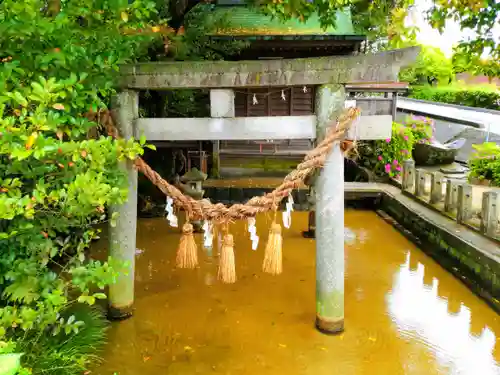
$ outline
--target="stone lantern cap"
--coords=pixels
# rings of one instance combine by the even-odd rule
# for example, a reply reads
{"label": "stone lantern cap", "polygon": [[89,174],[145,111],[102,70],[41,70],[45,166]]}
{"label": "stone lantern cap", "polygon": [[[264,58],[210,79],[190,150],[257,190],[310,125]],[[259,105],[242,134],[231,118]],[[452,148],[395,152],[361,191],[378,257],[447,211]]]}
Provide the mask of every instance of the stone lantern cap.
{"label": "stone lantern cap", "polygon": [[185,174],[181,177],[181,182],[197,182],[204,181],[206,180],[208,176],[207,175],[196,168],[192,168]]}

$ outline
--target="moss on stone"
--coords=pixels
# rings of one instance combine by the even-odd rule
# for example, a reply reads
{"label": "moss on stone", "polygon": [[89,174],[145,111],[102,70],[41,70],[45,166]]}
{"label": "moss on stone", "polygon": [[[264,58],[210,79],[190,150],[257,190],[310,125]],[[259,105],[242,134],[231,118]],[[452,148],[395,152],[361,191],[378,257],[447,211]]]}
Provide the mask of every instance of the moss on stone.
{"label": "moss on stone", "polygon": [[317,290],[316,299],[316,311],[318,316],[328,319],[340,319],[344,317],[344,293],[340,291],[333,291],[329,293],[323,293]]}
{"label": "moss on stone", "polygon": [[220,156],[218,152],[214,152],[212,155],[212,160],[211,177],[216,179],[220,178]]}
{"label": "moss on stone", "polygon": [[253,160],[241,159],[234,160],[231,162],[227,162],[226,165],[227,166],[242,168],[247,169],[261,169],[265,171],[288,171],[296,167],[298,163],[298,161],[269,158],[263,157],[265,158]]}

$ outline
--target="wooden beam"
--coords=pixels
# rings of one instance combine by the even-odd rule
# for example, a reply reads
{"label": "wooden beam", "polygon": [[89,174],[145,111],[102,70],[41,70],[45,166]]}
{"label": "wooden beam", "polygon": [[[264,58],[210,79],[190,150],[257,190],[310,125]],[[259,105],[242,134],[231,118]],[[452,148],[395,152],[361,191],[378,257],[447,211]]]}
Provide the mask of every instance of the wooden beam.
{"label": "wooden beam", "polygon": [[347,91],[351,92],[352,91],[365,92],[370,91],[375,92],[379,91],[380,92],[393,92],[398,91],[403,92],[409,90],[409,83],[405,82],[366,82],[363,81],[359,82],[350,82],[345,85]]}

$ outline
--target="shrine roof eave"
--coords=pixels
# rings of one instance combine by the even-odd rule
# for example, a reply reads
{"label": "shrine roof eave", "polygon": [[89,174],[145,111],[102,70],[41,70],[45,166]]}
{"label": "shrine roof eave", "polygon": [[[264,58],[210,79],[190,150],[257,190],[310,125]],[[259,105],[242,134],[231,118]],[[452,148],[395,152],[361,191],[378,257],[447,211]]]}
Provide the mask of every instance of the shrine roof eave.
{"label": "shrine roof eave", "polygon": [[312,35],[294,35],[272,34],[267,35],[210,35],[210,38],[214,40],[236,40],[255,41],[268,40],[291,41],[346,41],[361,42],[367,40],[366,36],[360,35],[326,35],[322,34]]}
{"label": "shrine roof eave", "polygon": [[349,56],[335,56],[312,58],[268,60],[238,61],[153,62],[122,66],[120,70],[120,88],[143,90],[147,89],[160,90],[164,89],[261,87],[303,85],[316,85],[365,81],[370,82],[380,82],[397,81],[400,69],[414,62],[420,50],[419,46],[408,48],[381,52],[373,54]]}

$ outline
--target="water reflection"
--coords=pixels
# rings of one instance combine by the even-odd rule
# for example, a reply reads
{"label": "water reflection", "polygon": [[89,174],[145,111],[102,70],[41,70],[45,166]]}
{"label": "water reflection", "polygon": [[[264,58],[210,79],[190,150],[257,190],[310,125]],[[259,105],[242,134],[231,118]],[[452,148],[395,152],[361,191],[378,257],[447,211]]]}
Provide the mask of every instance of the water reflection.
{"label": "water reflection", "polygon": [[353,245],[356,241],[356,234],[352,229],[345,227],[344,230],[344,239],[345,243],[349,245]]}
{"label": "water reflection", "polygon": [[[346,332],[339,336],[322,335],[313,328],[316,311],[315,241],[301,236],[308,223],[308,213],[293,212],[292,228],[283,231],[283,274],[275,277],[261,272],[263,254],[271,219],[263,215],[258,217],[256,226],[262,242],[256,252],[252,250],[246,221],[238,221],[230,229],[235,238],[235,251],[238,282],[231,285],[221,284],[217,279],[219,243],[214,239],[211,250],[202,246],[202,234],[196,234],[200,267],[195,270],[180,270],[175,267],[176,251],[180,238],[180,231],[169,227],[164,219],[139,220],[137,248],[145,250],[136,256],[135,313],[131,319],[115,323],[110,328],[103,364],[91,372],[100,375],[188,375],[203,374],[274,375],[278,374],[305,375],[487,375],[499,373],[493,357],[500,361],[500,351],[491,352],[496,336],[500,336],[500,320],[495,313],[454,278],[433,262],[373,212],[347,211],[345,217],[345,275]],[[105,252],[108,241],[97,242]],[[412,260],[406,258],[408,249]]]}
{"label": "water reflection", "polygon": [[424,285],[424,265],[419,262],[415,271],[410,268],[410,252],[407,252],[406,261],[401,267],[395,278],[392,290],[387,295],[387,302],[390,317],[397,326],[398,332],[401,336],[410,340],[417,340],[423,343],[435,356],[437,362],[451,375],[466,375],[470,374],[485,375],[496,375],[500,374],[500,368],[493,355],[496,339],[495,335],[486,325],[479,336],[471,335],[471,310],[461,302],[458,313],[451,313],[448,300],[438,296],[438,280],[434,277],[431,285]]}

